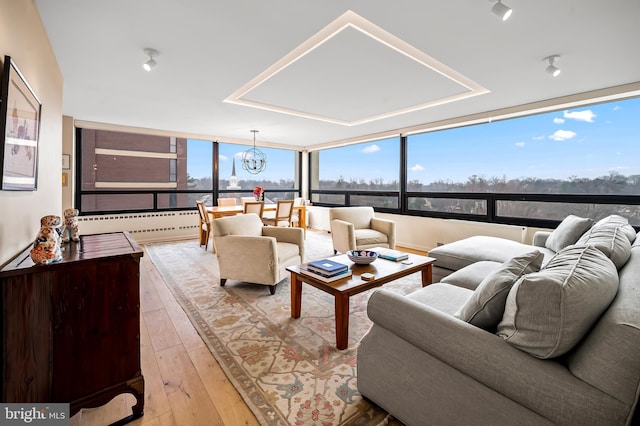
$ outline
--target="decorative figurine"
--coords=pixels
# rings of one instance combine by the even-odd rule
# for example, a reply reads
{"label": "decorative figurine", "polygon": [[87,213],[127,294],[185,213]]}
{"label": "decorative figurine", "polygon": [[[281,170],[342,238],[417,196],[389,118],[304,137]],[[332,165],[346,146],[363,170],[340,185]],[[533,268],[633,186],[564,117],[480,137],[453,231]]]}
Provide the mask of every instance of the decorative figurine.
{"label": "decorative figurine", "polygon": [[41,218],[41,227],[33,246],[30,252],[30,256],[34,263],[39,264],[48,264],[62,260],[61,253],[61,246],[62,242],[61,233],[61,217],[53,215],[48,215]]}
{"label": "decorative figurine", "polygon": [[64,211],[64,227],[62,232],[63,242],[68,243],[71,239],[75,242],[79,242],[78,220],[77,218],[79,214],[78,209],[69,208]]}

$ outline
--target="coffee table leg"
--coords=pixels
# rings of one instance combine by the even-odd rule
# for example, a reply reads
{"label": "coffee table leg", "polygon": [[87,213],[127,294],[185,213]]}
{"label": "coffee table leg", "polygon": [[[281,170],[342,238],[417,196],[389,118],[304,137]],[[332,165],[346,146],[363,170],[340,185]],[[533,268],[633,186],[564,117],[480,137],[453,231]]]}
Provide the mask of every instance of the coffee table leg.
{"label": "coffee table leg", "polygon": [[431,263],[425,266],[427,267],[421,271],[422,285],[424,287],[428,285],[432,284],[432,265]]}
{"label": "coffee table leg", "polygon": [[300,281],[295,273],[291,273],[290,283],[291,295],[291,318],[299,318],[301,314],[301,308],[302,286],[302,281]]}
{"label": "coffee table leg", "polygon": [[335,297],[335,311],[336,333],[336,346],[339,350],[346,349],[348,346],[349,313],[349,296],[342,294],[337,294]]}

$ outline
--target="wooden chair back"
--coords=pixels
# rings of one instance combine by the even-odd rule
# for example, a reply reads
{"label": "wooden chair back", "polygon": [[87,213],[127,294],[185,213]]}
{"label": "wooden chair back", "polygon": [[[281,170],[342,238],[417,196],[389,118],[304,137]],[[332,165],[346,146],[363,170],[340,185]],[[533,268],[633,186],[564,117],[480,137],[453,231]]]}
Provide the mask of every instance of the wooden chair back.
{"label": "wooden chair back", "polygon": [[235,206],[236,204],[236,199],[234,198],[218,198],[217,201],[217,205],[220,206]]}
{"label": "wooden chair back", "polygon": [[252,202],[256,201],[255,198],[256,197],[241,197],[241,200],[243,207],[246,202]]}
{"label": "wooden chair back", "polygon": [[265,224],[277,226],[291,226],[291,219],[293,210],[294,200],[280,200],[277,202],[275,218],[271,219],[262,219]]}
{"label": "wooden chair back", "polygon": [[199,231],[200,241],[200,245],[205,245],[205,251],[208,247],[208,242],[212,227],[210,219],[209,214],[203,201],[197,200],[196,203],[198,209],[199,215],[200,230]]}
{"label": "wooden chair back", "polygon": [[258,217],[262,218],[263,213],[264,209],[264,202],[262,201],[257,201],[253,200],[255,201],[246,201],[243,206],[243,213],[247,214],[248,213],[254,213],[258,215]]}

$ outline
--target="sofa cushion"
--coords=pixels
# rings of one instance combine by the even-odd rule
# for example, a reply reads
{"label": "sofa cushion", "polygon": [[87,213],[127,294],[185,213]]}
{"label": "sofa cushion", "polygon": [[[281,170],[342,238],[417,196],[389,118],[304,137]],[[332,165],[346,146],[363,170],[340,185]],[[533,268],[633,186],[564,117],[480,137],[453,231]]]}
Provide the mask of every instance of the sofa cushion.
{"label": "sofa cushion", "polygon": [[406,297],[413,300],[445,313],[452,316],[472,295],[473,291],[452,285],[440,283],[435,283],[419,289],[407,295]]}
{"label": "sofa cushion", "polygon": [[476,290],[482,281],[491,273],[502,266],[502,263],[493,261],[478,261],[456,271],[441,279],[440,282],[472,290]]}
{"label": "sofa cushion", "polygon": [[503,317],[507,297],[511,288],[522,275],[539,271],[543,260],[543,254],[538,251],[529,253],[514,257],[489,274],[480,284],[471,297],[454,315],[456,317],[471,324],[486,330],[494,330]]}
{"label": "sofa cushion", "polygon": [[578,240],[576,244],[581,245],[593,245],[602,251],[605,255],[611,259],[618,269],[625,265],[631,254],[631,244],[635,239],[636,234],[634,228],[629,224],[627,219],[617,215],[611,215],[599,221]]}
{"label": "sofa cushion", "polygon": [[549,259],[556,253],[548,249],[535,247],[504,238],[488,236],[474,236],[439,246],[429,251],[429,256],[436,258],[434,266],[454,271],[461,269],[473,263],[480,261],[493,261],[502,263],[514,257],[537,249],[545,254],[545,258]]}
{"label": "sofa cushion", "polygon": [[614,298],[618,288],[618,275],[615,265],[598,249],[592,246],[578,246],[574,245],[564,249],[553,257],[541,271],[522,276],[511,289],[507,298],[504,315],[497,328],[497,334],[516,347],[536,357],[543,359],[557,357],[569,351],[586,333]]}
{"label": "sofa cushion", "polygon": [[551,232],[545,243],[545,247],[554,251],[554,252],[558,252],[567,246],[575,244],[578,240],[593,224],[593,220],[589,218],[584,218],[573,215],[569,215],[562,221],[558,227]]}

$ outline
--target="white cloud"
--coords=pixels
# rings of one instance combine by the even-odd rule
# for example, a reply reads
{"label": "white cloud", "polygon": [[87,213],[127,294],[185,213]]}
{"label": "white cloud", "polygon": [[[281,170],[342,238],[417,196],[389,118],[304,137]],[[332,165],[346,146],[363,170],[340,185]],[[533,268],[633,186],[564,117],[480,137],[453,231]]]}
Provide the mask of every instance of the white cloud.
{"label": "white cloud", "polygon": [[363,149],[362,150],[363,153],[372,153],[376,152],[380,150],[380,148],[378,145],[374,144],[368,146]]}
{"label": "white cloud", "polygon": [[243,153],[245,151],[240,151],[242,152],[238,152],[233,155],[236,159],[242,159]]}
{"label": "white cloud", "polygon": [[593,122],[593,118],[597,115],[588,109],[587,110],[577,111],[572,112],[564,111],[564,118],[577,120],[578,121]]}
{"label": "white cloud", "polygon": [[536,136],[532,137],[532,140],[544,140],[545,138],[545,136]]}
{"label": "white cloud", "polygon": [[613,111],[617,111],[621,109],[621,107],[617,105],[613,107]]}
{"label": "white cloud", "polygon": [[556,117],[556,118],[553,119],[553,122],[556,124],[563,124],[565,121],[565,119]]}
{"label": "white cloud", "polygon": [[521,148],[525,146],[525,142],[523,141],[518,141],[520,142],[516,142],[515,145],[516,147]]}
{"label": "white cloud", "polygon": [[219,159],[223,161],[227,161],[228,159],[228,157],[224,155],[219,155]]}
{"label": "white cloud", "polygon": [[417,164],[410,168],[411,171],[415,172],[419,171],[423,171],[424,169],[424,167],[419,164]]}
{"label": "white cloud", "polygon": [[568,130],[558,130],[548,137],[551,139],[557,141],[562,141],[574,138],[576,135],[576,133],[572,131]]}

